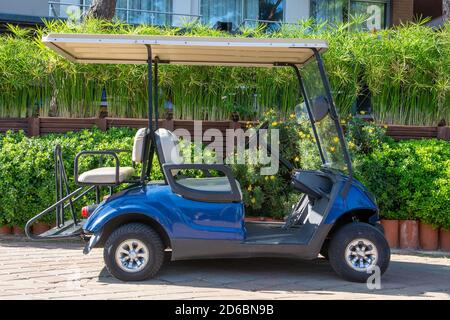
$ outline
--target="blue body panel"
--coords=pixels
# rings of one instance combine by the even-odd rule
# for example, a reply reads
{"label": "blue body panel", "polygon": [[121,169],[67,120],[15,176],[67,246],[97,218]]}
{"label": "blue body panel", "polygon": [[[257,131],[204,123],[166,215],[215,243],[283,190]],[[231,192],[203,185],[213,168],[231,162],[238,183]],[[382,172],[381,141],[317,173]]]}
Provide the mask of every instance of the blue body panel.
{"label": "blue body panel", "polygon": [[183,198],[173,193],[168,185],[155,185],[150,184],[144,187],[138,187],[127,190],[100,205],[87,220],[84,226],[85,230],[96,234],[110,220],[124,214],[135,213],[145,215],[155,220],[163,227],[170,238],[210,239],[231,240],[244,240],[244,211],[242,203],[211,203],[194,201]]}
{"label": "blue body panel", "polygon": [[[347,195],[345,198],[341,195],[341,191],[344,186],[345,182],[347,181],[347,177],[343,176],[343,180],[340,181],[339,192],[337,196],[332,203],[331,208],[329,212],[325,218],[324,224],[334,224],[339,217],[348,212],[358,210],[369,210],[378,213],[378,208],[375,202],[374,198],[370,193],[360,182],[355,179],[353,179]],[[375,221],[369,221],[375,223],[378,219],[378,214],[374,217]]]}
{"label": "blue body panel", "polygon": [[[241,241],[245,240],[244,211],[243,203],[214,203],[194,201],[186,199],[173,193],[168,185],[150,184],[144,187],[141,186],[126,190],[101,203],[89,218],[84,226],[84,230],[91,233],[99,233],[107,222],[121,215],[133,213],[145,215],[155,220],[163,227],[170,239],[234,240]],[[348,177],[342,175],[338,177],[336,184],[337,191],[336,196],[332,197],[322,224],[334,224],[338,218],[349,211],[360,210],[369,210],[377,213],[378,209],[373,198],[364,186],[357,181],[353,180],[346,197],[342,198],[341,191]],[[378,215],[374,214],[372,223],[377,221]]]}

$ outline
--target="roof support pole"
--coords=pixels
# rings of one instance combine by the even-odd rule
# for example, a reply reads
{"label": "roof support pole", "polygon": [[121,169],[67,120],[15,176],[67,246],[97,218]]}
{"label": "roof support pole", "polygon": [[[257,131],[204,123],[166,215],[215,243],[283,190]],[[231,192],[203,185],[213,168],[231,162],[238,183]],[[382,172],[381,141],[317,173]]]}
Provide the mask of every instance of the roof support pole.
{"label": "roof support pole", "polygon": [[153,103],[152,80],[152,49],[150,45],[146,45],[148,54],[147,63],[147,71],[148,81],[147,85],[148,95],[148,102],[147,100],[148,108],[148,129],[145,140],[144,145],[144,152],[143,150],[144,157],[142,163],[142,169],[140,177],[140,181],[144,186],[147,177],[150,177],[150,175],[153,159],[154,141],[153,118]]}
{"label": "roof support pole", "polygon": [[155,117],[155,130],[159,129],[158,128],[158,123],[159,115],[158,111],[159,105],[158,96],[159,92],[158,87],[158,72],[159,58],[156,56],[154,60],[154,97]]}
{"label": "roof support pole", "polygon": [[148,113],[148,127],[151,133],[153,132],[153,102],[152,81],[152,49],[150,45],[146,45],[148,54],[147,63],[148,71],[147,69],[148,83]]}

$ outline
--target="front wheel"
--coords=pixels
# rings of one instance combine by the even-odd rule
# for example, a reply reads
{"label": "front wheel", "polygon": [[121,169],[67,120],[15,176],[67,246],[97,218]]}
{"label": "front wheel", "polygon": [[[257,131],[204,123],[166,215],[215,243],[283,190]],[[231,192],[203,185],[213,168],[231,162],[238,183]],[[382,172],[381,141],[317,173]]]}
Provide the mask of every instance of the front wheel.
{"label": "front wheel", "polygon": [[390,261],[390,248],[382,233],[374,227],[366,223],[357,222],[348,224],[340,228],[333,236],[330,242],[329,249],[329,260],[332,267],[338,275],[350,281],[359,282],[364,282],[376,271],[374,268],[379,266],[380,276],[386,271]]}
{"label": "front wheel", "polygon": [[111,275],[123,281],[140,281],[154,276],[158,272],[162,265],[164,260],[164,249],[163,244],[158,234],[151,228],[145,224],[135,223],[130,223],[120,227],[110,235],[104,247],[104,260],[107,268]]}

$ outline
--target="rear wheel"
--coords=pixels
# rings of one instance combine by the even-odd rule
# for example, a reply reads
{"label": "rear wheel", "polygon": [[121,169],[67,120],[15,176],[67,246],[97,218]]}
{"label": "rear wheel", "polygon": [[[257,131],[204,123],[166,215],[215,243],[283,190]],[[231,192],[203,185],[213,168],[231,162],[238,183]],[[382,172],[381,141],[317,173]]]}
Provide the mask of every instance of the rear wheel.
{"label": "rear wheel", "polygon": [[338,275],[350,281],[359,282],[365,282],[374,273],[373,269],[375,266],[379,267],[380,275],[384,273],[389,265],[390,257],[390,248],[382,233],[374,227],[366,223],[361,223],[357,222],[348,224],[340,228],[333,236],[330,242],[328,250],[329,260],[332,267]]}
{"label": "rear wheel", "polygon": [[111,234],[106,242],[104,249],[104,261],[109,272],[115,277],[124,281],[140,281],[155,276],[161,267],[164,259],[164,249],[163,244],[158,234],[151,228],[145,224],[135,223],[131,223],[120,227]]}

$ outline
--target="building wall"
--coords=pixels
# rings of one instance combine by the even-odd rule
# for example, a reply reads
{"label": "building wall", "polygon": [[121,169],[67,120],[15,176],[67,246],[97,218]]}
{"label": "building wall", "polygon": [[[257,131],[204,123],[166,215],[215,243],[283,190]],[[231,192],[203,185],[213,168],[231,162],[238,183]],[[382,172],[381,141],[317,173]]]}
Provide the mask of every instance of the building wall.
{"label": "building wall", "polygon": [[412,20],[414,16],[413,12],[414,8],[414,0],[392,0],[392,24],[395,25],[399,24],[399,23]]}
{"label": "building wall", "polygon": [[18,15],[23,15],[43,17],[48,17],[48,0],[0,0],[0,13]]}
{"label": "building wall", "polygon": [[310,14],[310,0],[286,0],[285,9],[285,22],[292,23],[294,23],[301,19],[305,19],[309,18]]}

